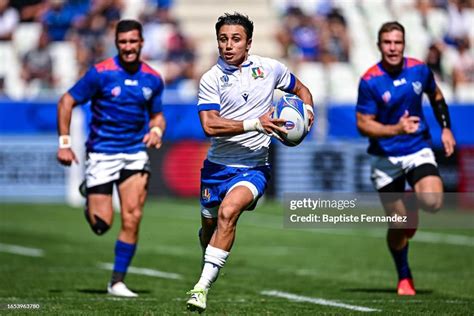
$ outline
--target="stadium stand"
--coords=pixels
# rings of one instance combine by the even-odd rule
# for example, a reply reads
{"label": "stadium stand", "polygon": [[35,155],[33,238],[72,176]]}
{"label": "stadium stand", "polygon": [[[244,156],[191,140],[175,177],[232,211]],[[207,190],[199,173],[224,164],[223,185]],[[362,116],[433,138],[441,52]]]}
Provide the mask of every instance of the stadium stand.
{"label": "stadium stand", "polygon": [[16,52],[19,56],[24,56],[24,54],[34,48],[38,43],[39,37],[41,33],[42,25],[38,22],[23,22],[18,25],[13,35],[12,42]]}
{"label": "stadium stand", "polygon": [[[289,0],[263,0],[217,1],[207,0],[196,2],[191,0],[161,1],[144,1],[109,1],[120,10],[120,18],[138,18],[143,19],[147,35],[149,39],[144,55],[167,77],[167,71],[173,78],[175,73],[184,73],[176,70],[176,62],[170,67],[166,61],[168,41],[178,31],[187,42],[192,43],[190,53],[193,59],[193,71],[185,76],[183,86],[170,85],[174,88],[187,90],[196,85],[201,74],[213,64],[217,55],[214,26],[216,18],[224,12],[242,11],[249,14],[256,24],[252,53],[281,59],[284,55],[274,36],[289,6],[300,8],[303,13],[311,17],[319,28],[323,28],[331,11],[338,9],[347,26],[346,31],[351,44],[347,66],[340,65],[332,67],[313,65],[314,61],[306,65],[295,65],[310,86],[316,87],[312,91],[319,100],[353,101],[354,93],[349,91],[357,84],[359,76],[378,59],[378,52],[375,43],[377,30],[383,21],[398,19],[411,31],[407,33],[407,54],[424,61],[432,43],[441,43],[442,52],[441,65],[446,75],[442,84],[445,88],[445,94],[455,96],[467,101],[474,100],[465,84],[459,86],[460,91],[454,91],[453,70],[459,53],[451,46],[442,44],[447,31],[453,28],[451,6],[461,0],[449,0],[448,5],[432,0],[421,1],[409,0],[388,1],[384,0],[359,1],[353,0],[338,1],[314,0],[307,1]],[[16,71],[21,68],[20,61],[26,52],[35,47],[41,30],[41,23],[48,21],[43,18],[59,7],[76,20],[93,13],[83,12],[89,5],[87,1],[74,1],[79,14],[71,13],[71,4],[58,0],[50,2],[43,1],[42,8],[43,16],[36,17],[37,21],[20,23],[13,34],[12,40],[2,44],[1,53],[12,67],[3,67],[0,72],[4,80],[3,93],[13,98],[20,99],[26,95],[25,87]],[[60,93],[92,63],[101,58],[101,54],[91,57],[85,65],[79,57],[91,47],[78,46],[76,41],[67,32],[64,41],[60,41],[52,47],[54,59],[54,71],[61,73],[56,93]],[[462,9],[463,21],[467,21],[474,25],[474,8],[464,5]],[[156,23],[163,17],[162,13],[153,14],[154,10],[164,12],[169,18],[169,23],[160,22],[159,32],[161,36],[156,36]],[[349,81],[343,89],[331,89],[332,82],[337,82],[339,77]],[[323,64],[338,61],[336,57],[315,62]],[[161,47],[162,52],[157,55],[156,47],[153,43],[167,43]],[[467,30],[471,43],[474,38],[474,26]],[[313,84],[327,77],[331,79],[327,83]],[[178,67],[187,68],[189,64],[179,63]],[[474,48],[470,45],[470,54],[474,54]],[[286,61],[291,63],[292,59],[291,53]],[[72,23],[70,28],[75,29],[77,23]],[[98,10],[99,14],[106,14],[105,10]],[[110,44],[112,39],[107,39],[105,43]],[[93,12],[97,13],[97,9],[90,8]],[[77,46],[70,44],[73,39]],[[315,70],[315,74],[311,75],[311,70]],[[106,1],[99,1],[103,5]]]}
{"label": "stadium stand", "polygon": [[242,0],[238,1],[226,0],[220,1],[206,0],[197,2],[192,0],[176,0],[174,6],[171,11],[181,23],[184,33],[194,38],[195,42],[200,44],[196,47],[199,61],[197,63],[197,73],[201,73],[206,70],[214,63],[217,56],[217,48],[214,25],[217,18],[225,12],[233,13],[235,11],[244,12],[250,15],[255,25],[254,36],[252,46],[252,53],[272,57],[278,57],[279,48],[274,40],[274,31],[278,23],[276,11],[271,8],[266,0]]}

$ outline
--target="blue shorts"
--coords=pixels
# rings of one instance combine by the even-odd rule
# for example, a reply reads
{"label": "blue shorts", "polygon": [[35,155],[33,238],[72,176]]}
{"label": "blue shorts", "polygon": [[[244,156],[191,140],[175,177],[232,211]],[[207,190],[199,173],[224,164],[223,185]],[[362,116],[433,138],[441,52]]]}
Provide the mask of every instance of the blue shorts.
{"label": "blue shorts", "polygon": [[263,195],[271,176],[271,170],[270,166],[262,166],[251,168],[236,168],[210,162],[206,159],[201,170],[201,194],[200,201],[202,208],[201,212],[204,217],[211,218],[217,217],[217,210],[228,192],[238,184],[248,187],[254,196],[254,201],[246,210],[253,210],[259,198]]}

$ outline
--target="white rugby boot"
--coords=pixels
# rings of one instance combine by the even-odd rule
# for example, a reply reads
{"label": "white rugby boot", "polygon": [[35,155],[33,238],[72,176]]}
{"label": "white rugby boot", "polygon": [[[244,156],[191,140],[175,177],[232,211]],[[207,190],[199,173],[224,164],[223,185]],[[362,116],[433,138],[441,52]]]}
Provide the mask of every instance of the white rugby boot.
{"label": "white rugby boot", "polygon": [[138,294],[133,292],[127,288],[127,286],[122,282],[118,282],[113,285],[109,284],[108,283],[107,290],[108,294],[115,296],[124,297],[130,297],[128,298],[138,297]]}
{"label": "white rugby boot", "polygon": [[196,287],[194,289],[186,293],[191,296],[187,302],[187,309],[191,311],[198,311],[196,312],[202,313],[206,308],[207,297],[208,289],[204,289]]}

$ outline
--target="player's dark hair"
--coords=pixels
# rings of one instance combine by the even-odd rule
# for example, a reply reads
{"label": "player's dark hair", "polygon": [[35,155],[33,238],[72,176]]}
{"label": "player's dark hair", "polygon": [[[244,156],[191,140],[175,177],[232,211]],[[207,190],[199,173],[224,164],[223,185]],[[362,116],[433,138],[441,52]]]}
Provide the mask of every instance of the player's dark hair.
{"label": "player's dark hair", "polygon": [[396,21],[390,21],[392,22],[387,22],[383,24],[379,30],[378,35],[378,44],[380,44],[381,38],[382,33],[385,33],[390,32],[396,30],[402,32],[403,36],[403,40],[405,43],[405,30],[403,26],[403,25]]}
{"label": "player's dark hair", "polygon": [[120,21],[119,21],[116,27],[115,38],[116,39],[118,38],[118,34],[135,30],[138,30],[140,38],[143,39],[142,34],[142,24],[139,22],[135,20],[122,20]]}
{"label": "player's dark hair", "polygon": [[216,35],[218,35],[220,28],[224,25],[241,25],[244,29],[246,33],[247,37],[247,41],[248,40],[252,39],[254,26],[252,21],[250,20],[248,16],[237,12],[234,12],[234,14],[225,13],[225,14],[219,17],[217,22],[215,26],[216,31]]}

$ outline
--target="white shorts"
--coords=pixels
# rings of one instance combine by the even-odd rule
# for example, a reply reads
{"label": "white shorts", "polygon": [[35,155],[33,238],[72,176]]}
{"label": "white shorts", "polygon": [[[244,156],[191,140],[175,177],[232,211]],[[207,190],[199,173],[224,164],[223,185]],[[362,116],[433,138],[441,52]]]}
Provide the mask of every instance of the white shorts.
{"label": "white shorts", "polygon": [[431,164],[437,167],[437,165],[433,151],[429,148],[424,148],[412,154],[403,156],[391,157],[373,156],[371,163],[371,179],[376,189],[378,190],[393,182],[396,179],[406,174],[413,169],[424,164]]}
{"label": "white shorts", "polygon": [[121,153],[117,154],[89,153],[85,164],[86,168],[85,175],[86,173],[86,185],[88,188],[116,181],[120,178],[120,172],[123,170],[143,170],[149,172],[150,170],[150,164],[148,154],[144,151],[132,154]]}

